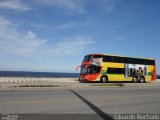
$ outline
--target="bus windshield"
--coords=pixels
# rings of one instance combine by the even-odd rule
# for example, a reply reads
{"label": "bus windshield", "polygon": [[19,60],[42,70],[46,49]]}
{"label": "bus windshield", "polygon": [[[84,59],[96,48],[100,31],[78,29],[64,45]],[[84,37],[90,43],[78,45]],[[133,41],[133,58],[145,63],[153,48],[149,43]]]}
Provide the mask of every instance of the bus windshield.
{"label": "bus windshield", "polygon": [[101,67],[100,66],[90,65],[90,67],[89,65],[86,69],[85,66],[82,66],[81,69],[81,74],[96,74],[100,72]]}
{"label": "bus windshield", "polygon": [[84,57],[83,62],[90,61],[91,57],[91,55],[88,55]]}

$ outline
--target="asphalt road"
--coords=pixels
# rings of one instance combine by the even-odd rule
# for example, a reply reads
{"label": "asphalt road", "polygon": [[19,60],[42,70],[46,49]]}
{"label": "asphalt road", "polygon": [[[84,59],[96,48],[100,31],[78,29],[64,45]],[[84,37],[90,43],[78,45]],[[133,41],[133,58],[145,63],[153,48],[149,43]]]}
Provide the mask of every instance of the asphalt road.
{"label": "asphalt road", "polygon": [[19,113],[32,114],[68,114],[72,115],[77,114],[95,114],[98,116],[92,116],[93,118],[98,119],[104,119],[111,116],[113,117],[113,114],[118,114],[127,113],[131,114],[136,113],[149,113],[160,114],[160,87],[152,86],[151,87],[133,88],[97,88],[99,87],[91,88],[74,88],[70,89],[60,88],[12,88],[8,89],[0,90],[0,113],[21,114]]}

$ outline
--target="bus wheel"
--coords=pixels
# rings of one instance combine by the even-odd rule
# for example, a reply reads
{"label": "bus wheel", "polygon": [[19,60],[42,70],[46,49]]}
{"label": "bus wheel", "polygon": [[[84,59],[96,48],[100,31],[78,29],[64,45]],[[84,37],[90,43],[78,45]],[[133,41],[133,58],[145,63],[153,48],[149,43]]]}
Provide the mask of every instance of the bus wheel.
{"label": "bus wheel", "polygon": [[133,83],[137,83],[138,82],[138,78],[137,77],[133,77],[132,80]]}
{"label": "bus wheel", "polygon": [[101,76],[100,80],[102,83],[106,83],[108,80],[106,76]]}
{"label": "bus wheel", "polygon": [[140,77],[139,81],[140,83],[144,83],[145,82],[145,78],[143,76],[141,77]]}

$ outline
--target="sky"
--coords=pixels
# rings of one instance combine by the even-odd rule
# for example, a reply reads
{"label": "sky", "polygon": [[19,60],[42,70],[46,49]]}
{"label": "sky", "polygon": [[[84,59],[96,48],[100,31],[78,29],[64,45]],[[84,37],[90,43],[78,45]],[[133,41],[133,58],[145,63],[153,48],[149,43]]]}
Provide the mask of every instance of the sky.
{"label": "sky", "polygon": [[120,55],[127,56],[150,58],[156,58],[157,72],[160,75],[160,4],[160,0],[0,0],[0,70],[9,71],[32,71],[55,72],[76,72],[75,70],[76,66],[80,65],[84,56],[91,53],[99,53]]}

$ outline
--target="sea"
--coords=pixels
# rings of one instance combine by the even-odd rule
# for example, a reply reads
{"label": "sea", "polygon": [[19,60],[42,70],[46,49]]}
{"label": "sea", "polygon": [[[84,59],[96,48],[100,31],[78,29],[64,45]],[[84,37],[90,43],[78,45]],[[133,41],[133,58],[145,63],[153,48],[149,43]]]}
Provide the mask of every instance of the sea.
{"label": "sea", "polygon": [[36,72],[22,71],[0,71],[0,77],[34,77],[38,78],[36,77],[44,78],[42,77],[55,78],[77,78],[79,77],[79,73],[68,73],[54,72]]}
{"label": "sea", "polygon": [[[36,72],[22,71],[0,71],[0,77],[37,77],[35,78],[39,77],[44,78],[42,77],[55,78],[79,78],[79,73],[68,73],[54,72]],[[157,79],[160,79],[160,75],[157,75]]]}

